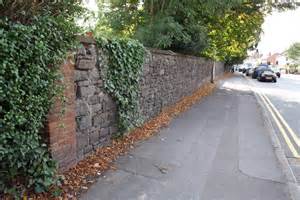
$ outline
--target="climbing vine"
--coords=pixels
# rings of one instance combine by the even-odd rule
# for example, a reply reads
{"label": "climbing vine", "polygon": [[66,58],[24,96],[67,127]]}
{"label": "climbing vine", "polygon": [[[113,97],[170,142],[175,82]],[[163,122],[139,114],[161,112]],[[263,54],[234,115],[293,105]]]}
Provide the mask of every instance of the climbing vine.
{"label": "climbing vine", "polygon": [[108,55],[108,64],[105,70],[104,69],[105,73],[103,78],[104,80],[106,90],[111,94],[116,101],[118,110],[118,126],[119,132],[117,135],[118,137],[127,131],[141,123],[142,120],[140,115],[139,108],[139,80],[141,73],[144,59],[145,49],[142,44],[134,40],[128,39],[112,39],[108,40],[101,38],[97,38],[98,46],[103,48]]}
{"label": "climbing vine", "polygon": [[[0,6],[1,10],[8,10],[9,12],[1,12],[0,19],[0,130],[0,200],[6,195],[15,198],[20,198],[26,196],[26,193],[39,193],[47,191],[51,188],[59,183],[59,179],[57,175],[57,166],[55,161],[50,156],[44,140],[41,133],[46,117],[55,97],[61,92],[62,87],[58,86],[57,82],[61,77],[58,70],[61,63],[66,57],[66,53],[74,47],[76,43],[76,35],[79,30],[73,18],[80,9],[80,5],[75,3],[76,0],[67,0],[59,4],[68,8],[69,13],[62,13],[62,10],[52,8],[55,13],[50,12],[52,3],[44,4],[40,7],[35,6],[34,9],[40,8],[33,12],[37,15],[27,14],[30,10],[25,8],[21,10],[23,14],[17,15],[19,6],[16,6],[19,2],[14,3],[16,8],[10,5],[9,1],[0,2]],[[36,1],[27,1],[20,5],[29,6]],[[54,192],[58,194],[58,190]]]}

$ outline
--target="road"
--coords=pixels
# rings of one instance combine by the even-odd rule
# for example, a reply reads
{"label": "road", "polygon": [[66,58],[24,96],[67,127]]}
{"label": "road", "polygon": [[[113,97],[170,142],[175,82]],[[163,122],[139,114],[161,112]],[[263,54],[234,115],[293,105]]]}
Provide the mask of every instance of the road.
{"label": "road", "polygon": [[282,76],[277,83],[273,83],[259,82],[255,80],[251,80],[249,79],[256,89],[265,95],[265,101],[269,106],[270,110],[269,113],[272,119],[273,127],[275,127],[277,135],[280,140],[281,144],[285,151],[285,154],[289,161],[294,173],[300,183],[300,116],[300,75],[282,75]]}
{"label": "road", "polygon": [[172,121],[169,127],[161,130],[158,135],[137,145],[128,155],[121,157],[116,162],[117,170],[105,173],[87,193],[82,195],[81,200],[286,200],[290,199],[285,178],[275,154],[264,119],[256,99],[249,86],[249,82],[239,74],[221,82],[215,92]]}

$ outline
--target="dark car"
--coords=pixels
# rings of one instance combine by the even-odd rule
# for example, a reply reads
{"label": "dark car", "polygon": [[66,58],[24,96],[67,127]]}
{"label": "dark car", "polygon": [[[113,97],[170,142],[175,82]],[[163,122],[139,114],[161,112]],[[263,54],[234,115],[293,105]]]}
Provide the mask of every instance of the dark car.
{"label": "dark car", "polygon": [[277,76],[279,79],[281,77],[281,73],[279,68],[277,67],[271,67],[271,68],[273,71]]}
{"label": "dark car", "polygon": [[240,65],[238,68],[238,72],[243,72],[245,68],[243,65]]}
{"label": "dark car", "polygon": [[266,69],[262,70],[259,74],[257,78],[258,81],[264,81],[277,82],[277,77],[275,73],[270,69]]}
{"label": "dark car", "polygon": [[252,76],[253,72],[254,72],[254,68],[248,68],[246,71],[246,76]]}
{"label": "dark car", "polygon": [[263,70],[269,69],[268,65],[259,65],[258,67],[254,68],[254,70],[252,74],[252,78],[255,79],[261,74]]}

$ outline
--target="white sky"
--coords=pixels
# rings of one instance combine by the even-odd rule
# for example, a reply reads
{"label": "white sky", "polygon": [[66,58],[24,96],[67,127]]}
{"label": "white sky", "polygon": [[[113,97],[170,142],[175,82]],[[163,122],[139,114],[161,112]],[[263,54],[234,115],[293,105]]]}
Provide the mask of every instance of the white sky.
{"label": "white sky", "polygon": [[269,52],[274,53],[280,53],[287,49],[290,45],[296,42],[300,42],[300,8],[295,10],[291,10],[283,12],[274,12],[270,15],[266,17],[263,25],[263,29],[264,33],[261,37],[261,40],[258,46],[259,52],[267,55]]}
{"label": "white sky", "polygon": [[89,10],[94,11],[98,11],[98,7],[96,1],[97,0],[85,0],[83,1],[85,5]]}

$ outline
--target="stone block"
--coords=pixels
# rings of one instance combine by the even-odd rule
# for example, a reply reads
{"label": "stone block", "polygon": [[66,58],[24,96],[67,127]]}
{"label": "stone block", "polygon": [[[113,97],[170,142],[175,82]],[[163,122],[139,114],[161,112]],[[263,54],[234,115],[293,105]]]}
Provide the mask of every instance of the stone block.
{"label": "stone block", "polygon": [[99,143],[100,136],[99,131],[100,130],[94,130],[96,131],[92,131],[89,136],[89,142],[90,144],[94,144]]}
{"label": "stone block", "polygon": [[90,154],[93,150],[93,146],[91,145],[89,145],[85,147],[83,153],[84,151],[85,156],[86,155]]}
{"label": "stone block", "polygon": [[102,118],[101,114],[97,114],[93,116],[92,123],[93,127],[100,127],[101,126]]}
{"label": "stone block", "polygon": [[95,91],[96,91],[95,86],[86,86],[88,87],[82,86],[78,86],[77,89],[77,95],[76,93],[77,98],[88,98],[90,96],[94,95]]}
{"label": "stone block", "polygon": [[78,134],[77,137],[77,151],[79,151],[83,149],[88,145],[88,138],[87,136],[82,134]]}
{"label": "stone block", "polygon": [[90,96],[88,99],[88,103],[91,105],[98,104],[100,103],[100,99],[99,95],[92,95],[94,96]]}
{"label": "stone block", "polygon": [[88,80],[89,76],[89,75],[87,71],[75,70],[75,81],[83,81]]}
{"label": "stone block", "polygon": [[78,49],[77,53],[77,57],[80,56],[85,56],[86,54],[86,49],[83,47],[82,47]]}
{"label": "stone block", "polygon": [[161,74],[161,76],[165,74],[165,70],[163,69],[161,69],[159,73],[160,76]]}
{"label": "stone block", "polygon": [[109,135],[109,128],[107,127],[105,128],[101,128],[100,133],[100,137],[105,137]]}
{"label": "stone block", "polygon": [[78,59],[76,65],[76,69],[85,70],[90,70],[94,68],[95,68],[96,64],[96,59]]}
{"label": "stone block", "polygon": [[98,88],[102,88],[104,85],[103,81],[99,79],[95,79],[97,80],[93,80],[92,83],[92,84],[97,86]]}
{"label": "stone block", "polygon": [[103,110],[106,111],[111,111],[115,110],[116,106],[115,102],[111,99],[109,98],[110,99],[106,99],[103,103]]}
{"label": "stone block", "polygon": [[91,110],[88,104],[87,103],[87,102],[79,100],[77,100],[76,103],[76,116],[89,115],[91,112]]}
{"label": "stone block", "polygon": [[79,81],[77,82],[77,86],[89,86],[91,84],[89,80],[85,80],[83,81]]}
{"label": "stone block", "polygon": [[95,105],[91,105],[91,109],[92,113],[96,113],[102,110],[102,104],[93,104]]}
{"label": "stone block", "polygon": [[100,75],[96,65],[96,62],[95,65],[92,69],[91,67],[91,70],[89,72],[89,77],[92,79],[90,80],[96,81],[94,80],[99,80],[100,79]]}
{"label": "stone block", "polygon": [[95,115],[93,118],[93,126],[96,127],[106,127],[110,124],[110,120],[108,118],[108,114],[106,113],[101,113],[103,114]]}
{"label": "stone block", "polygon": [[92,127],[92,121],[91,116],[79,116],[81,117],[77,117],[76,120],[77,124],[77,128],[80,130],[84,130]]}

